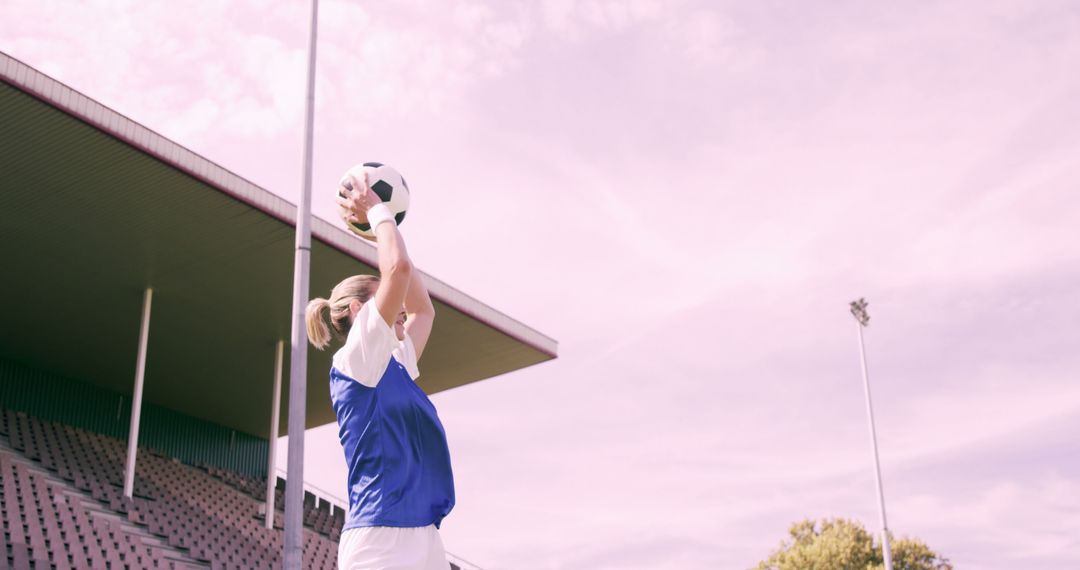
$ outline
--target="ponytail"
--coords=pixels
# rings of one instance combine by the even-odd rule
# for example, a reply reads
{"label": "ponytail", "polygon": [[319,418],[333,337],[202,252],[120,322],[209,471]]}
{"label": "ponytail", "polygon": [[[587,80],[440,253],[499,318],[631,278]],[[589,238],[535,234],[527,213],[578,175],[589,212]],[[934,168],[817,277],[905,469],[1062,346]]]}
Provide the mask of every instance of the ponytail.
{"label": "ponytail", "polygon": [[307,332],[309,340],[318,350],[323,350],[329,345],[331,338],[331,332],[327,322],[331,307],[329,300],[322,298],[317,298],[310,301],[306,307],[305,316]]}
{"label": "ponytail", "polygon": [[316,298],[309,302],[305,311],[305,318],[308,337],[311,344],[319,350],[324,350],[330,343],[333,338],[344,338],[352,325],[349,304],[354,298],[365,304],[372,298],[379,282],[378,277],[369,275],[358,275],[347,278],[338,284],[331,292],[330,299]]}

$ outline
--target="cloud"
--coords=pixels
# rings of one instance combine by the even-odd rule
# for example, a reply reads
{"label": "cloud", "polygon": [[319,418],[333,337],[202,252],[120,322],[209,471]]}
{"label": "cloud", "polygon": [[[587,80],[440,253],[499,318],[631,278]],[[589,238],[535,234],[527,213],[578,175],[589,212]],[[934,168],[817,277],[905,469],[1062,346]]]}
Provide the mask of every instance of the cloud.
{"label": "cloud", "polygon": [[576,36],[582,33],[581,26],[586,25],[617,31],[630,26],[657,19],[662,13],[664,8],[663,3],[650,0],[545,0],[540,4],[543,20],[550,29],[559,34],[571,34]]}
{"label": "cloud", "polygon": [[1033,481],[1000,481],[988,486],[980,486],[977,492],[950,496],[934,495],[917,495],[897,497],[892,503],[895,511],[903,513],[904,520],[930,534],[951,534],[962,528],[970,541],[988,549],[993,545],[994,553],[968,555],[976,562],[991,567],[995,561],[1005,561],[1017,567],[1034,568],[1052,568],[1045,561],[1080,560],[1080,486],[1071,478],[1051,472]]}
{"label": "cloud", "polygon": [[[49,67],[53,61],[65,62],[59,79],[145,124],[183,142],[200,146],[207,136],[237,135],[252,138],[276,134],[295,127],[302,113],[302,75],[303,49],[292,44],[288,28],[278,27],[281,22],[245,18],[239,3],[197,2],[186,4],[184,17],[177,17],[168,4],[142,4],[127,6],[116,2],[66,3],[17,3],[7,8],[26,13],[26,17],[4,20],[13,24],[3,30],[8,52],[34,65]],[[32,13],[29,4],[41,12]]]}
{"label": "cloud", "polygon": [[[180,141],[199,146],[213,124],[213,135],[253,139],[301,129],[307,57],[307,12],[296,7],[279,5],[270,9],[238,0],[231,2],[204,1],[187,4],[184,17],[177,18],[168,4],[142,4],[128,8],[116,3],[96,2],[75,6],[62,3],[6,2],[2,46],[8,52],[32,64],[60,72],[58,78]],[[356,117],[345,129],[415,113],[437,113],[466,94],[481,78],[500,74],[514,65],[514,56],[528,35],[519,16],[502,17],[483,4],[410,6],[397,5],[372,13],[351,2],[330,0],[320,4],[319,69],[318,101],[324,110],[331,105],[338,114]]]}
{"label": "cloud", "polygon": [[742,57],[736,60],[733,38],[741,32],[734,20],[711,4],[683,1],[661,2],[654,0],[545,0],[539,4],[539,14],[536,19],[543,22],[547,30],[561,41],[582,41],[597,35],[612,36],[631,32],[654,48],[659,47],[667,57],[709,64],[723,63],[738,68],[746,67],[753,59],[747,51],[739,52]]}
{"label": "cloud", "polygon": [[325,95],[323,108],[332,107],[340,114],[355,117],[354,123],[338,126],[349,132],[355,129],[367,134],[373,130],[367,124],[391,123],[401,117],[419,113],[435,116],[457,103],[485,78],[500,75],[516,64],[516,53],[527,38],[528,32],[519,14],[502,15],[485,3],[471,2],[454,5],[439,3],[421,6],[401,6],[359,15],[360,8],[344,3],[329,3],[339,13],[328,16],[329,23],[320,39],[320,89]]}

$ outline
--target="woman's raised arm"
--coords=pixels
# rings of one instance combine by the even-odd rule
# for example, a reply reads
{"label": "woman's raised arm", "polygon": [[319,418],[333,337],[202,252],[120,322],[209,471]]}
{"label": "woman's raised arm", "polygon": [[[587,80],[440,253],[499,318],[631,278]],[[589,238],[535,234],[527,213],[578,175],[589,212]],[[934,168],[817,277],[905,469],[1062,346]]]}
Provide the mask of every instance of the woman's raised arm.
{"label": "woman's raised arm", "polygon": [[404,302],[405,309],[407,317],[405,325],[405,332],[411,339],[415,350],[417,361],[421,357],[430,335],[435,317],[435,310],[421,275],[420,271],[413,271],[411,279]]}
{"label": "woman's raised arm", "polygon": [[392,328],[403,305],[409,286],[413,270],[403,239],[392,214],[380,197],[370,190],[366,172],[361,180],[350,174],[348,178],[351,188],[343,185],[339,190],[338,204],[350,212],[346,219],[349,223],[356,222],[370,224],[376,236],[380,282],[375,294],[374,300],[381,316]]}

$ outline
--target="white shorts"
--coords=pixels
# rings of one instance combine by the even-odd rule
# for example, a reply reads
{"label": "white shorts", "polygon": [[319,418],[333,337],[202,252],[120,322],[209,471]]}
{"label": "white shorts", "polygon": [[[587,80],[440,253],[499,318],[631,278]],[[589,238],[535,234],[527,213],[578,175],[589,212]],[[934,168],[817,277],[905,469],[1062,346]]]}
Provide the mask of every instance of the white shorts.
{"label": "white shorts", "polygon": [[390,527],[365,527],[349,529],[342,533],[339,544],[338,570],[448,570],[449,566],[442,541],[438,531],[433,524],[425,527],[402,528]]}

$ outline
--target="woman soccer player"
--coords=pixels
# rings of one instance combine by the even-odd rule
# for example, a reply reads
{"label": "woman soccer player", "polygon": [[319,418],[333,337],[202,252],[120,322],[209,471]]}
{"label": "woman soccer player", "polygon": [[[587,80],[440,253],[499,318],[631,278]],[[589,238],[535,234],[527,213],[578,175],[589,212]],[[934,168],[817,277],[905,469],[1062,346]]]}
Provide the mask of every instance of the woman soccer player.
{"label": "woman soccer player", "polygon": [[338,570],[446,570],[449,566],[437,528],[456,503],[446,435],[432,403],[415,382],[419,374],[417,363],[426,345],[434,319],[434,307],[418,272],[414,270],[391,212],[369,188],[366,175],[363,180],[349,176],[350,188],[341,186],[338,203],[349,212],[348,222],[368,222],[376,234],[380,277],[360,275],[347,278],[333,288],[329,299],[316,298],[307,305],[306,321],[309,340],[320,351],[330,344],[332,334],[345,343],[334,355],[330,372],[330,395],[339,426],[339,435],[347,464],[349,508],[339,545]]}

